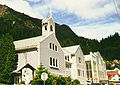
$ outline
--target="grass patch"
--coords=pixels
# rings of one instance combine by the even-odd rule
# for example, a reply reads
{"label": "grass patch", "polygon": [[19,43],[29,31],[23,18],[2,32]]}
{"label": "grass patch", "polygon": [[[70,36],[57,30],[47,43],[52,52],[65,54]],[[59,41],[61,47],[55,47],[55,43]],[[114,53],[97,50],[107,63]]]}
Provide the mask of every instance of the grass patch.
{"label": "grass patch", "polygon": [[0,83],[0,85],[4,85],[6,84]]}

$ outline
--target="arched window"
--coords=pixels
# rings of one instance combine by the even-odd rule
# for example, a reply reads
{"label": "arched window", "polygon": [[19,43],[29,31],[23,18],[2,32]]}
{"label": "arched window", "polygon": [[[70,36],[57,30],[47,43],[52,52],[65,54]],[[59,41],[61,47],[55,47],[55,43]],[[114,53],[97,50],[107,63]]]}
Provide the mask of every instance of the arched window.
{"label": "arched window", "polygon": [[51,50],[52,48],[52,44],[51,42],[49,47],[50,47]]}
{"label": "arched window", "polygon": [[57,46],[55,44],[55,51],[57,51]]}
{"label": "arched window", "polygon": [[45,24],[45,30],[47,30],[47,26]]}
{"label": "arched window", "polygon": [[50,29],[50,31],[53,31],[53,28],[51,24]]}
{"label": "arched window", "polygon": [[81,58],[79,56],[78,60],[80,64],[81,62]]}

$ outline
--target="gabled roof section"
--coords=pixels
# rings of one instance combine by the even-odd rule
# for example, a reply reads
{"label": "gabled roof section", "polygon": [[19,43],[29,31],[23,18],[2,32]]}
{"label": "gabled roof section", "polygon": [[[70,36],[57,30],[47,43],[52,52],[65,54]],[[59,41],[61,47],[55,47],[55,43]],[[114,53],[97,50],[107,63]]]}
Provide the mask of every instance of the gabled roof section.
{"label": "gabled roof section", "polygon": [[64,52],[68,52],[69,53],[70,51],[71,54],[75,54],[75,53],[77,50],[79,46],[80,45],[76,45],[74,46],[66,47],[62,48]]}
{"label": "gabled roof section", "polygon": [[33,67],[28,63],[26,64],[22,67],[13,71],[13,73],[21,73],[19,71],[23,69],[24,68],[30,68],[31,70],[35,70],[35,68]]}
{"label": "gabled roof section", "polygon": [[91,57],[93,56],[89,55],[84,55],[85,61],[91,61]]}
{"label": "gabled roof section", "polygon": [[17,50],[28,49],[33,48],[37,48],[38,41],[39,41],[44,37],[41,36],[37,36],[39,37],[35,37],[21,40],[15,41],[14,40],[15,49]]}
{"label": "gabled roof section", "polygon": [[15,41],[14,40],[15,49],[16,51],[29,49],[36,48],[37,48],[38,42],[40,42],[47,38],[49,36],[55,33],[52,33],[48,34],[49,35],[42,37],[44,36],[39,36],[31,38],[21,40]]}
{"label": "gabled roof section", "polygon": [[72,53],[67,50],[63,48],[62,49],[65,54],[70,54]]}
{"label": "gabled roof section", "polygon": [[31,70],[35,70],[35,68],[31,66],[31,65],[27,63],[25,66],[18,70],[22,70],[24,68],[30,68]]}

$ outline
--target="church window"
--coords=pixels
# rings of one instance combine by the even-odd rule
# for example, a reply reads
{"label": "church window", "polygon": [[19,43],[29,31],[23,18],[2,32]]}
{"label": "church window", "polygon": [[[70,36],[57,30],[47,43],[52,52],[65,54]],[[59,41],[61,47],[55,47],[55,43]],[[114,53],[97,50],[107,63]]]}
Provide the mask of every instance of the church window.
{"label": "church window", "polygon": [[44,23],[47,25],[49,23]]}
{"label": "church window", "polygon": [[78,69],[78,76],[80,76],[80,69]]}
{"label": "church window", "polygon": [[67,60],[67,56],[65,56],[65,60]]}
{"label": "church window", "polygon": [[47,25],[49,23],[43,23],[43,25]]}
{"label": "church window", "polygon": [[58,60],[55,58],[50,57],[50,66],[52,67],[56,67],[54,68],[58,67]]}
{"label": "church window", "polygon": [[47,30],[47,26],[45,24],[45,30]]}
{"label": "church window", "polygon": [[71,68],[71,64],[67,64],[66,62],[66,68]]}
{"label": "church window", "polygon": [[55,44],[55,51],[57,51],[57,46]]}
{"label": "church window", "polygon": [[58,46],[53,43],[49,43],[49,48],[55,51],[58,51]]}
{"label": "church window", "polygon": [[53,51],[54,49],[54,43],[53,45]]}
{"label": "church window", "polygon": [[53,31],[53,28],[51,24],[50,29],[50,31]]}
{"label": "church window", "polygon": [[52,67],[52,58],[50,56],[50,64]]}
{"label": "church window", "polygon": [[55,66],[55,59],[53,57],[53,66]]}
{"label": "church window", "polygon": [[58,67],[57,58],[56,60],[56,67]]}
{"label": "church window", "polygon": [[79,56],[78,60],[80,64],[81,62],[81,58]]}
{"label": "church window", "polygon": [[65,58],[66,61],[70,61],[70,59],[69,55],[66,55]]}
{"label": "church window", "polygon": [[68,57],[68,62],[69,60],[69,55]]}
{"label": "church window", "polygon": [[52,49],[52,43],[50,43],[50,49]]}

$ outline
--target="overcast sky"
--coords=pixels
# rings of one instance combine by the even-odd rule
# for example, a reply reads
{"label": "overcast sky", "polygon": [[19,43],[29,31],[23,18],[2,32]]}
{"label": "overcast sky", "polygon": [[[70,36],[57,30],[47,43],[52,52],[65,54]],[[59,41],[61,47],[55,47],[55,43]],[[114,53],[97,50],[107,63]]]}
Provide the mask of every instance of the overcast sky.
{"label": "overcast sky", "polygon": [[[14,9],[15,10],[33,17],[37,18],[42,19],[49,16],[49,8],[51,5],[52,11],[52,15],[54,19],[54,21],[58,23],[59,24],[65,24],[71,27],[71,28],[78,36],[82,36],[88,38],[94,39],[98,39],[99,40],[117,32],[120,34],[120,18],[117,13],[115,7],[113,3],[113,0],[0,0],[0,4],[6,5]],[[119,14],[120,14],[120,0],[115,0]]]}

